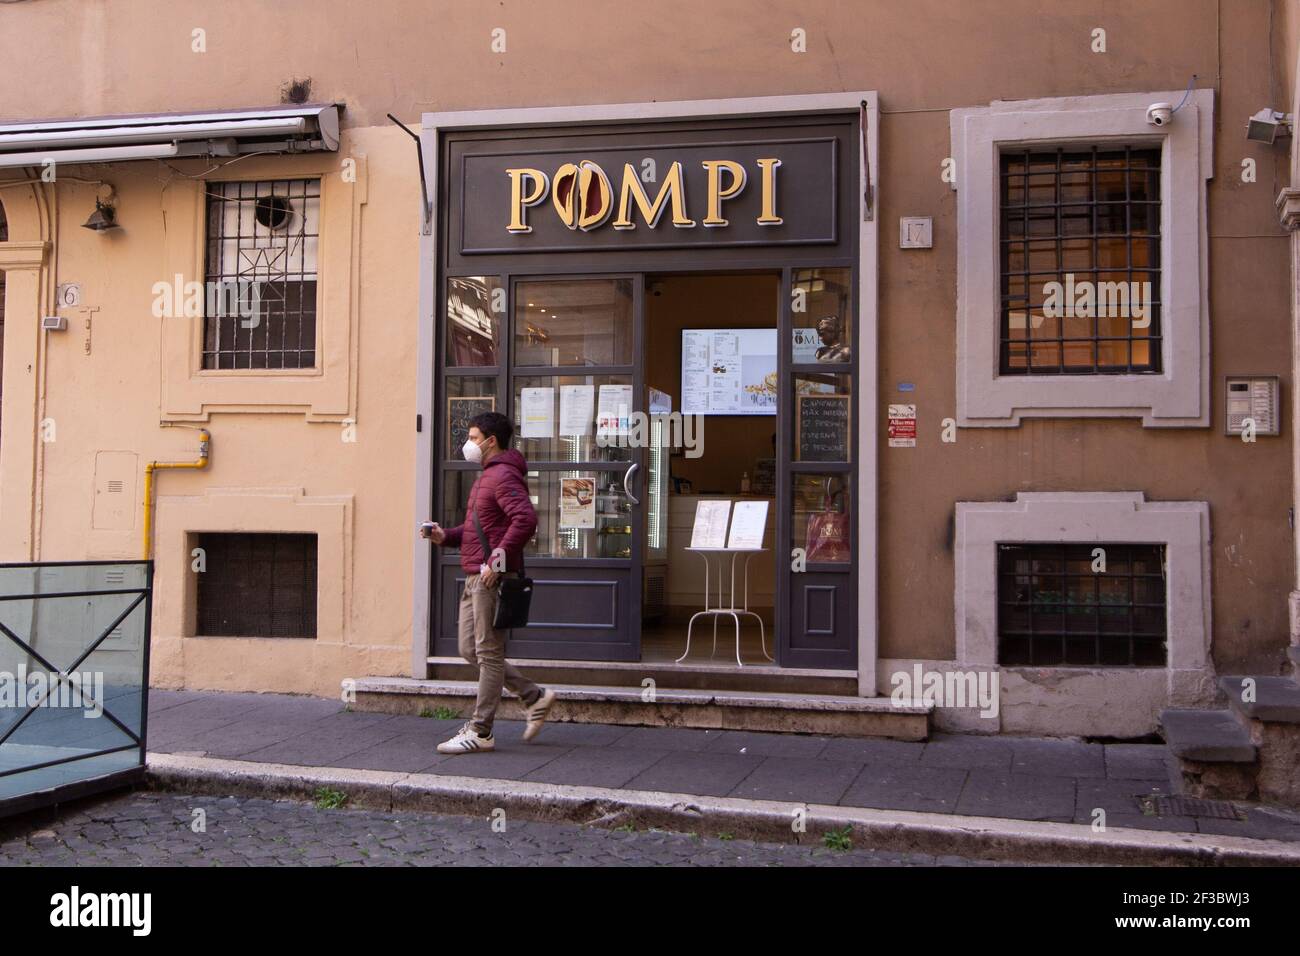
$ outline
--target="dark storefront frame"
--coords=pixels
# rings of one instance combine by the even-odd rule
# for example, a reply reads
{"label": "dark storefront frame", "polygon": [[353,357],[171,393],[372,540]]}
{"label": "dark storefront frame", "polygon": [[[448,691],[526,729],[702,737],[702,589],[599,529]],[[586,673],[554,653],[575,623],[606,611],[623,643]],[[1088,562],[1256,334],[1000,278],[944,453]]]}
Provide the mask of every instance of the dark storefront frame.
{"label": "dark storefront frame", "polygon": [[[456,276],[485,275],[498,276],[508,292],[505,327],[498,331],[502,348],[511,348],[514,313],[513,284],[523,278],[634,274],[639,301],[645,275],[780,271],[782,300],[778,336],[782,411],[777,417],[779,466],[775,509],[776,561],[786,562],[791,539],[791,475],[843,474],[849,488],[852,561],[846,564],[809,564],[802,582],[828,590],[817,578],[826,575],[851,598],[832,613],[845,615],[851,639],[839,648],[791,647],[792,574],[778,573],[777,607],[778,659],[786,666],[858,669],[861,693],[874,693],[875,625],[875,426],[860,409],[875,402],[875,357],[875,301],[864,301],[862,267],[875,268],[874,223],[870,228],[869,259],[863,256],[858,222],[864,199],[853,186],[862,183],[858,110],[847,111],[842,94],[830,110],[803,113],[738,115],[629,123],[616,122],[541,131],[525,125],[486,129],[474,114],[465,114],[465,127],[449,122],[437,127],[433,168],[449,171],[435,182],[435,208],[446,212],[435,221],[437,259],[424,278],[433,319],[435,396],[425,406],[432,410],[430,453],[432,513],[441,518],[444,473],[458,468],[444,461],[446,437],[440,432],[446,376],[471,370],[443,367],[446,282]],[[454,241],[456,163],[451,144],[469,141],[508,148],[521,138],[535,141],[540,151],[561,135],[574,135],[580,145],[565,144],[565,153],[580,157],[585,142],[609,144],[622,136],[674,135],[667,145],[695,142],[715,144],[745,139],[778,142],[777,130],[814,138],[830,126],[839,135],[836,196],[837,244],[740,245],[706,248],[660,248],[579,253],[554,252],[460,255]],[[797,269],[848,269],[854,344],[852,361],[840,366],[794,364],[791,354],[791,291]],[[800,374],[846,374],[856,399],[848,463],[792,462],[794,377]],[[454,654],[445,632],[447,589],[438,595],[439,566],[456,565],[454,552],[424,563],[429,575],[423,583],[435,600],[422,606],[417,594],[415,673],[420,676],[420,624],[444,639],[430,642],[435,655]],[[497,408],[507,410],[515,392],[509,358],[498,356],[498,366],[474,369],[474,374],[496,375]],[[643,396],[643,359],[636,359],[636,396]],[[525,642],[512,636],[512,656],[530,656],[519,652]],[[638,300],[636,336],[640,343],[642,312]],[[862,527],[870,527],[873,541],[862,541]],[[868,634],[859,634],[859,625],[867,614]],[[874,274],[868,287],[874,300]],[[589,566],[594,559],[572,559]]]}

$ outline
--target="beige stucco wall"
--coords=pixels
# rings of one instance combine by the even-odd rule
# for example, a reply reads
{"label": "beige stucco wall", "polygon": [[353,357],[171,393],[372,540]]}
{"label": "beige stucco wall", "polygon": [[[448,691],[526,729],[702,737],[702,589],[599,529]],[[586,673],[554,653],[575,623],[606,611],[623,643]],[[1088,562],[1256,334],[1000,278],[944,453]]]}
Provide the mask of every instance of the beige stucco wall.
{"label": "beige stucco wall", "polygon": [[[1222,376],[1240,372],[1281,374],[1284,398],[1290,394],[1289,250],[1272,202],[1288,173],[1288,151],[1245,142],[1245,118],[1295,82],[1275,53],[1296,41],[1296,17],[1263,0],[911,2],[804,0],[571,4],[292,0],[271,5],[253,0],[36,0],[0,6],[0,59],[14,76],[41,77],[4,101],[4,119],[269,105],[290,78],[311,78],[313,100],[346,103],[340,156],[366,156],[365,202],[350,201],[359,240],[354,258],[355,356],[343,369],[358,441],[342,444],[337,420],[301,412],[213,412],[213,460],[206,472],[161,477],[156,679],[166,685],[333,692],[344,675],[406,673],[409,667],[418,186],[413,144],[383,119],[388,111],[413,124],[424,111],[766,95],[873,88],[881,97],[880,402],[891,400],[897,381],[915,382],[921,439],[916,449],[880,449],[881,657],[900,659],[953,658],[952,503],[1007,498],[1022,490],[1143,491],[1149,500],[1207,500],[1213,524],[1214,657],[1220,671],[1275,670],[1287,637],[1286,598],[1293,579],[1290,416],[1281,436],[1246,445],[1222,435]],[[939,422],[955,413],[955,199],[939,170],[950,150],[948,109],[1005,99],[1183,88],[1194,72],[1201,87],[1218,86],[1215,166],[1209,204],[1213,427],[1207,429],[1143,429],[1138,421],[1030,421],[1018,429],[963,429],[955,446],[939,442]],[[90,355],[78,325],[50,340],[45,413],[59,424],[55,443],[0,452],[0,549],[11,559],[27,549],[20,498],[39,471],[39,534],[31,550],[48,559],[137,554],[138,529],[97,532],[90,521],[96,451],[129,449],[145,460],[191,458],[195,433],[157,428],[166,404],[163,331],[147,311],[151,284],[169,275],[193,236],[163,219],[183,181],[153,162],[71,171],[116,184],[123,230],[107,237],[76,228],[93,207],[93,186],[59,184],[57,236],[17,190],[1,190],[15,238],[57,240],[57,281],[81,281],[94,314]],[[307,507],[340,508],[341,627],[315,642],[184,639],[183,529],[215,489],[243,490],[259,501],[249,520]],[[5,394],[36,395],[35,336],[21,331],[5,347]],[[934,216],[934,250],[900,251],[892,225],[902,215]],[[322,161],[308,158],[269,161],[280,176]],[[1260,164],[1257,183],[1241,183],[1240,162],[1250,156]],[[1108,53],[1092,53],[1090,31],[1106,29]],[[806,30],[808,53],[791,53],[790,32]],[[17,315],[11,274],[9,329],[36,318]],[[489,50],[495,27],[506,29],[506,53]],[[205,30],[206,53],[191,52],[193,30]]]}

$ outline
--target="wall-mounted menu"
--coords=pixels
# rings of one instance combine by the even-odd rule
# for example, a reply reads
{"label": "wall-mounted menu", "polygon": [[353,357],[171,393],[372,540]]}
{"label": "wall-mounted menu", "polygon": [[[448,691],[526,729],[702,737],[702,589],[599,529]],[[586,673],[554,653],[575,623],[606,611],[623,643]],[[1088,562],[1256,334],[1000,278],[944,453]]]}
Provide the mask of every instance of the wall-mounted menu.
{"label": "wall-mounted menu", "polygon": [[848,461],[851,436],[851,395],[803,395],[797,397],[796,440],[797,461]]}
{"label": "wall-mounted menu", "polygon": [[775,415],[777,410],[777,331],[771,328],[683,330],[682,337],[682,413],[690,415]]}

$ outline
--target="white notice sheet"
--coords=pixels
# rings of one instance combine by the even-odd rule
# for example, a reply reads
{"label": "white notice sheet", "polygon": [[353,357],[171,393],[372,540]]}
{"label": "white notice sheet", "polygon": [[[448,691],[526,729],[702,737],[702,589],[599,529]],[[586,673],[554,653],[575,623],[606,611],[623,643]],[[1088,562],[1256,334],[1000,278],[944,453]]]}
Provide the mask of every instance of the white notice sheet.
{"label": "white notice sheet", "polygon": [[552,438],[555,434],[554,403],[554,387],[521,388],[521,438]]}
{"label": "white notice sheet", "polygon": [[562,385],[560,392],[559,435],[564,436],[585,436],[589,434],[595,411],[595,387],[591,385]]}

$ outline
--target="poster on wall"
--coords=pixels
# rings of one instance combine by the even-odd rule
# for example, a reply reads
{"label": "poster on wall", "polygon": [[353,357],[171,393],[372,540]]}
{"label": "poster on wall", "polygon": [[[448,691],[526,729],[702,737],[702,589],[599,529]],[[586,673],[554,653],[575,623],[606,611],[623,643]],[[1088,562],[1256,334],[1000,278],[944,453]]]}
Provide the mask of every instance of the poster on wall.
{"label": "poster on wall", "polygon": [[524,438],[550,438],[554,436],[555,429],[554,406],[554,387],[549,387],[521,388],[521,424],[520,435]]}
{"label": "poster on wall", "polygon": [[768,328],[748,329],[724,329],[682,330],[682,413],[690,415],[775,415],[777,408],[777,330]]}
{"label": "poster on wall", "polygon": [[560,513],[559,528],[593,529],[596,525],[595,504],[596,498],[594,478],[561,478]]}
{"label": "poster on wall", "polygon": [[888,447],[915,447],[917,434],[916,425],[916,406],[912,404],[888,404]]}
{"label": "poster on wall", "polygon": [[591,385],[562,385],[560,391],[559,435],[564,436],[584,436],[589,435],[595,411],[595,387]]}

